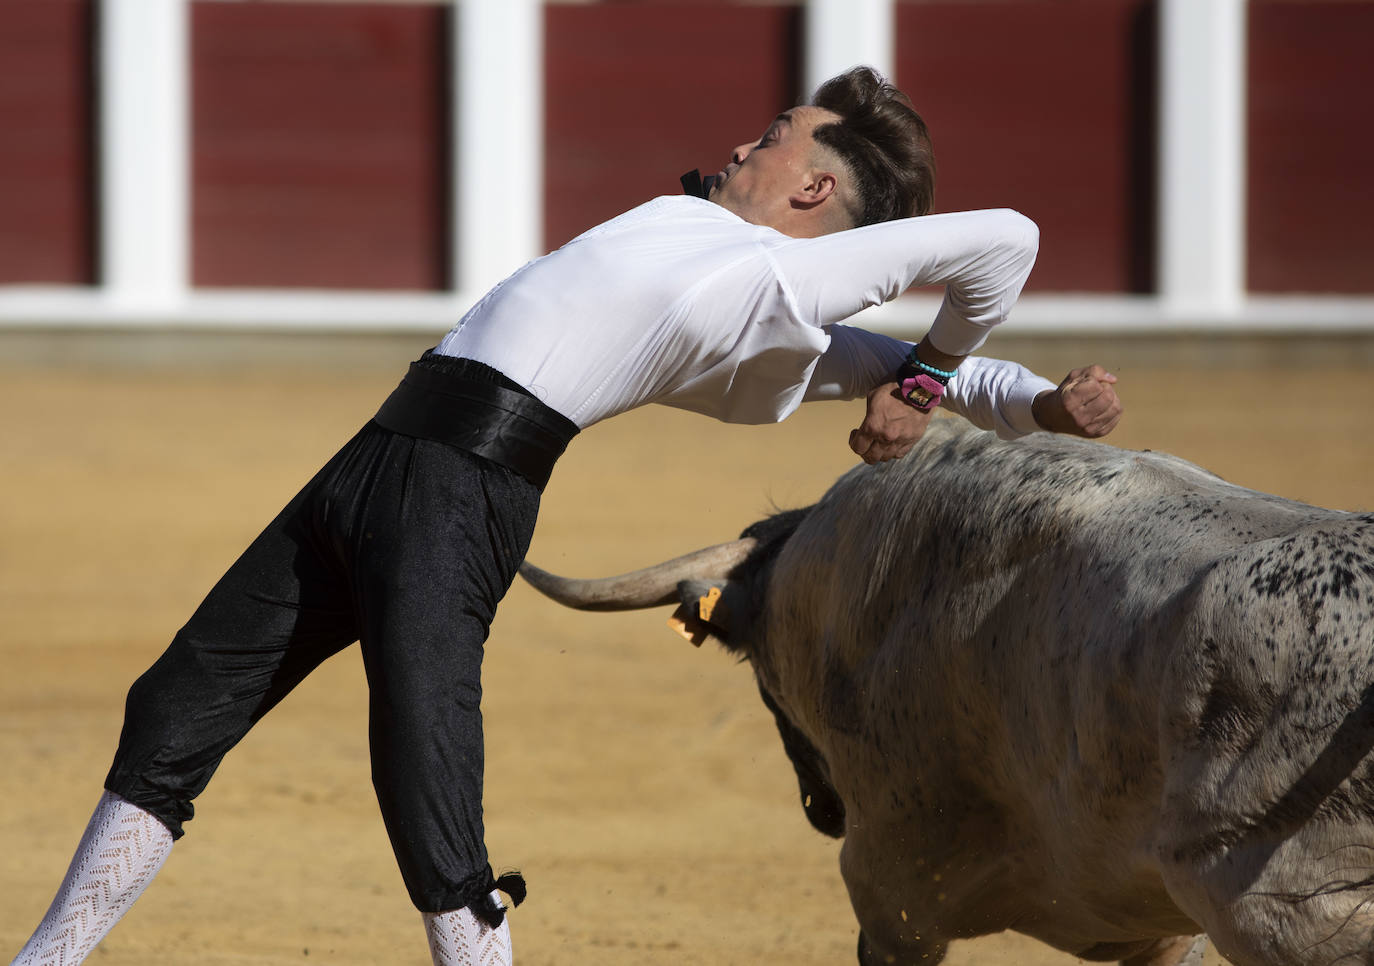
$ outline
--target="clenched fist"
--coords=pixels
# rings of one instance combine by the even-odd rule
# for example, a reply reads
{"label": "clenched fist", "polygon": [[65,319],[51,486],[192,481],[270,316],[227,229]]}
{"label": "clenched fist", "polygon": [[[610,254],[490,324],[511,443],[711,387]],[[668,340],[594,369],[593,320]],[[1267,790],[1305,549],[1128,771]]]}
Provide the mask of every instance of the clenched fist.
{"label": "clenched fist", "polygon": [[1123,408],[1114,388],[1117,378],[1098,364],[1072,370],[1055,390],[1041,392],[1033,402],[1033,414],[1038,424],[1046,430],[1089,438],[1100,438],[1113,430],[1122,416]]}

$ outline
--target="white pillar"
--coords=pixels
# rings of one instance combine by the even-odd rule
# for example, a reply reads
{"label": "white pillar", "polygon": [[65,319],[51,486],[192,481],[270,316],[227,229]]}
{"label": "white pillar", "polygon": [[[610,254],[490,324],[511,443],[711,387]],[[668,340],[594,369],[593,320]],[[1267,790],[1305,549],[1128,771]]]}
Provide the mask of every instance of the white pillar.
{"label": "white pillar", "polygon": [[807,0],[805,14],[805,95],[809,96],[823,81],[851,67],[861,64],[872,66],[891,78],[894,70],[895,28],[894,0]]}
{"label": "white pillar", "polygon": [[1240,312],[1244,298],[1245,222],[1245,169],[1246,0],[1161,0],[1159,210],[1157,267],[1163,312],[1169,316],[1232,317]]}
{"label": "white pillar", "polygon": [[478,295],[529,259],[542,253],[543,184],[542,5],[538,0],[457,0],[455,17],[454,116],[455,288],[468,295]]}
{"label": "white pillar", "polygon": [[100,280],[109,299],[121,305],[158,314],[183,303],[189,282],[188,98],[188,0],[101,0],[99,50]]}

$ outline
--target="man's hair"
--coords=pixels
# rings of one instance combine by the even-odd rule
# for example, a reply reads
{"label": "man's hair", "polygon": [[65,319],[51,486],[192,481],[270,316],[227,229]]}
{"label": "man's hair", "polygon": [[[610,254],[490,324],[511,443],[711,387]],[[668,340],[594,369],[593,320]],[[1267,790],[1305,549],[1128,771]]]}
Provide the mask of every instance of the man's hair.
{"label": "man's hair", "polygon": [[859,226],[928,213],[933,207],[935,168],[933,150],[926,125],[906,96],[871,67],[856,67],[823,83],[812,99],[812,105],[837,113],[841,120],[819,125],[812,132],[814,140],[837,154],[852,179],[858,210],[852,212]]}

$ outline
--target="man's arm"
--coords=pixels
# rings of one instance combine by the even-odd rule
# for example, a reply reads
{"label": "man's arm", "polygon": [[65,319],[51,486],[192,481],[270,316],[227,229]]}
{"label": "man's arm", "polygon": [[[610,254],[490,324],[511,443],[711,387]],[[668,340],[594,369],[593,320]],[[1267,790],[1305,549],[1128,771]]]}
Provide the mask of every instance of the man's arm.
{"label": "man's arm", "polygon": [[1006,320],[1029,276],[1038,251],[1039,230],[1032,221],[1011,209],[992,209],[900,219],[811,238],[792,239],[769,248],[769,257],[803,321],[822,326],[841,322],[863,309],[893,300],[912,286],[945,285],[944,297],[923,346],[945,360],[961,358],[980,346],[994,327]]}
{"label": "man's arm", "polygon": [[1036,421],[1044,430],[1090,438],[1100,438],[1111,432],[1119,422],[1124,412],[1122,404],[1115,391],[1117,377],[1099,365],[1093,365],[1072,370],[1056,389],[1038,393],[1033,403],[1033,413]]}
{"label": "man's arm", "polygon": [[[1111,432],[1119,422],[1124,410],[1114,388],[1117,378],[1097,364],[1072,370],[1056,388],[1040,390],[1032,401],[1032,415],[1040,430],[1099,439]],[[925,432],[934,411],[919,411],[903,399],[897,383],[890,380],[867,394],[865,420],[850,433],[849,446],[869,464],[899,458],[911,450]]]}
{"label": "man's arm", "polygon": [[[991,329],[1006,319],[1032,269],[1038,249],[1039,231],[1033,222],[1008,208],[901,219],[808,239],[798,239],[770,250],[770,257],[799,317],[837,332],[847,327],[835,324],[861,310],[894,299],[912,285],[944,284],[945,295],[930,331],[917,348],[915,357],[933,373],[952,372],[985,340]],[[889,393],[887,376],[897,373],[902,358],[883,368],[883,377],[865,378],[861,389],[851,384],[849,398],[868,393],[868,415],[850,437],[850,446],[869,463],[897,457],[908,451],[924,431],[929,415],[905,413],[892,404],[905,405],[895,385]],[[809,390],[806,398],[826,398]],[[902,343],[903,358],[912,347]]]}
{"label": "man's arm", "polygon": [[[971,356],[951,381],[942,405],[984,429],[995,430],[1003,439],[1012,439],[1037,431],[1045,430],[1097,438],[1111,431],[1119,420],[1123,410],[1114,388],[1116,377],[1097,366],[1075,369],[1058,386],[1015,363]],[[910,350],[910,343],[850,326],[828,326],[832,344],[819,362],[807,388],[806,400],[866,398],[866,414],[863,423],[850,434],[850,448],[870,463],[904,456],[924,432],[931,414],[921,413],[902,399],[892,375]]]}

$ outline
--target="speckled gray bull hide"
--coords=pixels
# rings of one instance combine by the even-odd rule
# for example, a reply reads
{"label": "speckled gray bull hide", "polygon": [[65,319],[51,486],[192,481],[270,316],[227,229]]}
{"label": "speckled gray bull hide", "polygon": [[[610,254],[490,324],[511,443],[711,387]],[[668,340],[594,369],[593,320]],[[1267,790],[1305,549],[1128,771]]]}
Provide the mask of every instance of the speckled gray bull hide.
{"label": "speckled gray bull hide", "polygon": [[906,459],[846,473],[815,506],[758,523],[743,539],[628,576],[584,584],[529,570],[531,582],[573,606],[608,608],[677,602],[690,630],[709,632],[751,663],[798,773],[808,815],[820,830],[844,837],[840,866],[861,928],[859,959],[865,965],[938,963],[950,940],[1013,929],[1084,958],[1156,964],[1197,961],[1200,948],[1185,937],[1205,931],[1222,954],[1240,966],[1374,964],[1374,516],[1321,509],[1231,485],[1180,459],[1042,434],[1012,444],[941,419]]}

